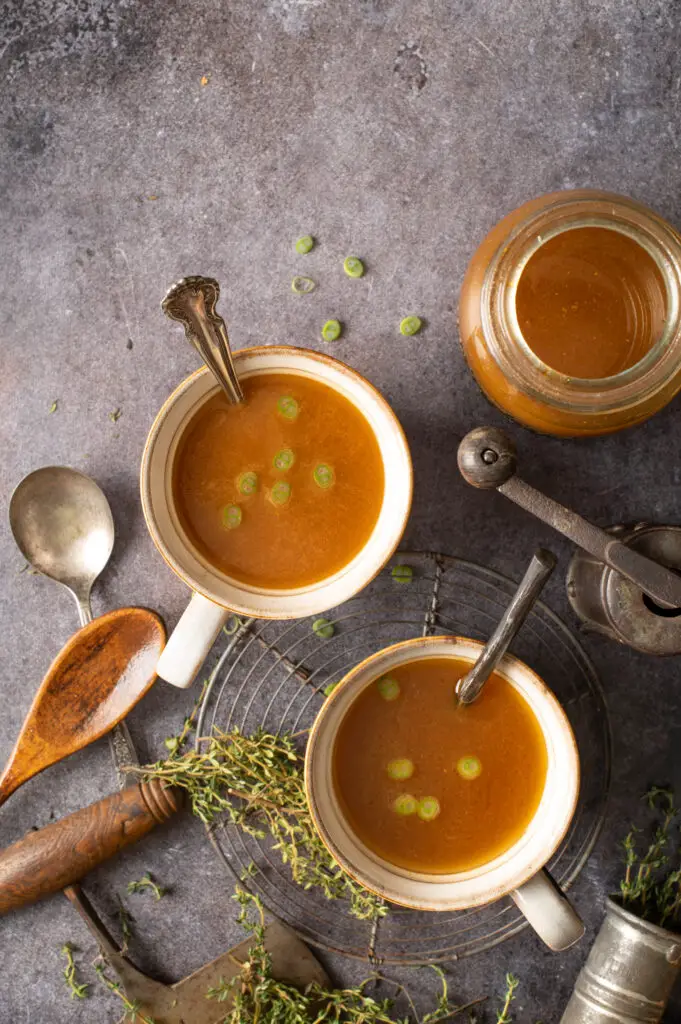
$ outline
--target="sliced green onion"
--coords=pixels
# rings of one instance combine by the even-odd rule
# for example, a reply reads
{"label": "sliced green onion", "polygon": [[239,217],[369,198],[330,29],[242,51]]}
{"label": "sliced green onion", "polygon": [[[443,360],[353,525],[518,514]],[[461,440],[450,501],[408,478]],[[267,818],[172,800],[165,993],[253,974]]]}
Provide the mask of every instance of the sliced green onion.
{"label": "sliced green onion", "polygon": [[412,777],[414,770],[414,765],[412,761],[407,758],[392,759],[388,764],[386,769],[389,777],[394,780],[405,780]]}
{"label": "sliced green onion", "polygon": [[314,238],[310,235],[306,235],[299,238],[298,239],[295,244],[295,248],[296,252],[302,255],[310,252],[314,246],[315,242]]}
{"label": "sliced green onion", "polygon": [[416,811],[418,806],[416,799],[410,794],[405,793],[398,796],[393,803],[393,808],[398,815],[405,816],[413,815]]}
{"label": "sliced green onion", "polygon": [[421,799],[418,804],[417,813],[420,818],[425,821],[430,821],[435,819],[440,813],[440,804],[436,797],[429,796]]}
{"label": "sliced green onion", "polygon": [[227,505],[222,512],[222,517],[223,525],[228,529],[233,529],[238,527],[242,521],[242,509],[237,505]]}
{"label": "sliced green onion", "polygon": [[377,681],[376,685],[379,693],[383,699],[390,702],[396,700],[400,694],[400,686],[397,680],[389,676],[385,676]]}
{"label": "sliced green onion", "polygon": [[328,697],[335,689],[339,684],[339,682],[334,682],[327,684],[323,691],[324,695]]}
{"label": "sliced green onion", "polygon": [[308,277],[300,276],[295,276],[292,280],[291,287],[293,292],[297,294],[308,294],[315,290],[316,286],[315,281]]}
{"label": "sliced green onion", "polygon": [[273,462],[274,467],[279,470],[285,471],[291,468],[295,461],[295,453],[290,449],[286,448],[279,451],[274,457]]}
{"label": "sliced green onion", "polygon": [[460,776],[467,780],[472,780],[476,778],[481,774],[482,768],[480,760],[476,756],[469,755],[459,759],[457,763],[457,771]]}
{"label": "sliced green onion", "polygon": [[291,496],[291,485],[284,481],[277,481],[272,487],[269,492],[269,498],[272,503],[277,506],[281,506],[287,503]]}
{"label": "sliced green onion", "polygon": [[320,463],[315,468],[313,475],[314,480],[317,485],[323,489],[328,489],[334,483],[335,477],[334,471],[328,464]]}
{"label": "sliced green onion", "polygon": [[329,639],[335,634],[335,626],[327,618],[318,618],[313,623],[312,628],[315,635],[322,639]]}
{"label": "sliced green onion", "polygon": [[365,270],[363,262],[357,257],[354,256],[350,256],[345,258],[343,265],[344,270],[347,275],[352,278],[359,278],[363,276]]}
{"label": "sliced green onion", "polygon": [[321,333],[323,340],[330,342],[336,341],[341,336],[342,328],[340,321],[336,319],[331,319],[326,321],[322,328]]}
{"label": "sliced green onion", "polygon": [[402,565],[396,565],[391,570],[391,575],[394,580],[399,583],[410,583],[413,577],[413,570],[410,566]]}
{"label": "sliced green onion", "polygon": [[288,396],[283,396],[278,399],[277,406],[278,411],[285,419],[294,420],[298,417],[299,411],[299,405],[295,398]]}
{"label": "sliced green onion", "polygon": [[251,471],[247,471],[239,475],[237,482],[237,487],[241,494],[248,496],[252,495],[257,492],[258,484],[258,477],[256,473]]}
{"label": "sliced green onion", "polygon": [[405,336],[412,336],[418,333],[422,327],[422,321],[417,315],[411,315],[402,319],[399,326],[401,334]]}
{"label": "sliced green onion", "polygon": [[223,632],[228,636],[232,636],[237,632],[239,628],[245,626],[245,621],[233,614],[229,619],[225,626],[223,626]]}

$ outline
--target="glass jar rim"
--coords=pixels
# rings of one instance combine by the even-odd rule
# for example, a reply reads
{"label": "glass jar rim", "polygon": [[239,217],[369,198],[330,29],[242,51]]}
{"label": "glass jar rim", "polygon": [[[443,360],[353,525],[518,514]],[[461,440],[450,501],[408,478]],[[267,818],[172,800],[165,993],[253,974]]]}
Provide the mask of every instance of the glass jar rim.
{"label": "glass jar rim", "polygon": [[[681,364],[681,240],[670,225],[650,209],[626,197],[606,193],[582,191],[578,193],[557,193],[553,203],[532,212],[512,229],[493,254],[485,271],[481,294],[482,327],[492,356],[501,370],[521,391],[534,399],[566,410],[603,413],[633,405],[663,387]],[[618,374],[600,378],[583,378],[567,375],[549,366],[534,353],[523,336],[516,314],[515,301],[518,284],[529,259],[551,238],[580,227],[600,227],[624,234],[642,247],[655,262],[664,282],[666,306],[665,323],[661,334],[640,361]]]}

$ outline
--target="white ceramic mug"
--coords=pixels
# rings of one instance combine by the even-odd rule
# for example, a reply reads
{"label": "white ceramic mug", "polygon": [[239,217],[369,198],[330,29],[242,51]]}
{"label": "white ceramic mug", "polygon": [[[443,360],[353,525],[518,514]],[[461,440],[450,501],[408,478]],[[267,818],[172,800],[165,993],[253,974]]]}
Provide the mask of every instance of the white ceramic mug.
{"label": "white ceramic mug", "polygon": [[507,654],[496,671],[525,698],[541,727],[547,747],[548,761],[546,781],[538,808],[522,836],[513,846],[490,862],[464,872],[448,874],[426,874],[394,866],[366,847],[353,831],[343,813],[333,785],[333,752],[338,729],[351,704],[363,689],[399,665],[421,658],[477,659],[484,645],[471,639],[447,636],[412,639],[377,652],[350,671],[327,699],[314,724],[307,746],[305,769],[307,794],[312,817],[323,841],[338,863],[363,886],[393,903],[428,911],[453,911],[483,905],[509,894],[546,945],[557,951],[568,948],[584,934],[584,926],[566,898],[543,869],[565,836],[576,807],[579,790],[579,760],[575,739],[563,709],[551,691],[529,667]]}
{"label": "white ceramic mug", "polygon": [[344,568],[317,583],[294,589],[264,589],[241,583],[215,568],[197,549],[186,534],[176,513],[172,485],[173,464],[182,433],[196,412],[220,390],[209,369],[201,369],[185,380],[165,402],[148,435],[141,464],[141,493],[144,516],[153,541],[168,565],[193,591],[192,598],[169,639],[157,667],[158,676],[179,687],[189,687],[230,613],[248,617],[279,619],[301,618],[320,613],[352,598],[381,570],[399,544],[410,512],[412,493],[412,469],[409,449],[399,421],[381,394],[363,377],[339,361],[317,352],[287,346],[254,347],[234,353],[235,368],[241,379],[261,373],[284,372],[315,379],[335,389],[360,410],[372,428],[381,453],[385,477],[384,496],[377,522],[364,548]]}

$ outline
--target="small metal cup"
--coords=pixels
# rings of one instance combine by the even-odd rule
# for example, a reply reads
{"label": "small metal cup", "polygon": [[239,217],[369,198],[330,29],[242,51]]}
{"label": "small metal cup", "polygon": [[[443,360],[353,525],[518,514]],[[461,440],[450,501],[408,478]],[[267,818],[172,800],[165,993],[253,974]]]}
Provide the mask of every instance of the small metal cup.
{"label": "small metal cup", "polygon": [[585,964],[578,976],[574,991],[561,1020],[561,1024],[655,1024],[660,1021],[681,966],[681,936],[643,920],[621,907],[617,900],[608,898],[606,916]]}

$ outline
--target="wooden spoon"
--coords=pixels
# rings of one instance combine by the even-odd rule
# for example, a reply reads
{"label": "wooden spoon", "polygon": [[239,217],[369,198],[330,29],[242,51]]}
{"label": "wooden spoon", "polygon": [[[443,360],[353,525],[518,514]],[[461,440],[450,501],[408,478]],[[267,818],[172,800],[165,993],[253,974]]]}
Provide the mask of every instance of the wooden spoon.
{"label": "wooden spoon", "polygon": [[46,768],[88,745],[114,728],[149,689],[156,677],[155,669],[165,642],[165,628],[157,614],[142,608],[121,608],[99,617],[84,627],[70,639],[51,665],[34,700],[0,780],[0,806],[23,783]]}

